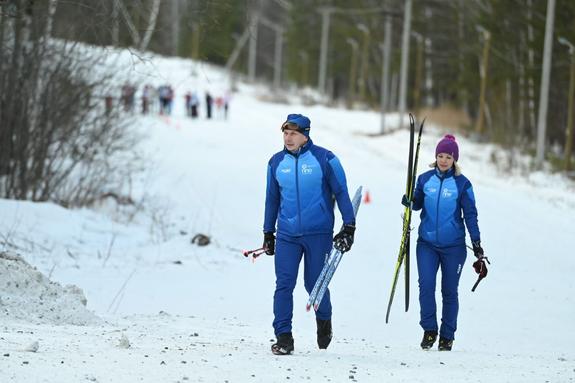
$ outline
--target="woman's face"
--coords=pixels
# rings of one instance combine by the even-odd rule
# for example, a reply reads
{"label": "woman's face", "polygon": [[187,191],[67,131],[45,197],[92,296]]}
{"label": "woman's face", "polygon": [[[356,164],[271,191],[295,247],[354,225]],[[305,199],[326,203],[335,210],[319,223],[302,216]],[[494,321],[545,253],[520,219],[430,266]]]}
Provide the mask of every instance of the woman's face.
{"label": "woman's face", "polygon": [[450,155],[446,153],[439,153],[436,158],[437,164],[438,167],[441,172],[444,172],[448,170],[453,166],[454,162],[454,158]]}

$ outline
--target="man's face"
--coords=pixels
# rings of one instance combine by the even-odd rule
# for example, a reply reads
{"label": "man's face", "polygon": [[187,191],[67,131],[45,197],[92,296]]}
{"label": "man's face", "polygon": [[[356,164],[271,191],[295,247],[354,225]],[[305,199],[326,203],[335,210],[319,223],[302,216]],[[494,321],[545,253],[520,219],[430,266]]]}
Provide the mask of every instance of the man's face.
{"label": "man's face", "polygon": [[308,138],[297,130],[289,126],[285,126],[282,128],[283,134],[284,144],[286,148],[290,151],[296,151],[308,141]]}

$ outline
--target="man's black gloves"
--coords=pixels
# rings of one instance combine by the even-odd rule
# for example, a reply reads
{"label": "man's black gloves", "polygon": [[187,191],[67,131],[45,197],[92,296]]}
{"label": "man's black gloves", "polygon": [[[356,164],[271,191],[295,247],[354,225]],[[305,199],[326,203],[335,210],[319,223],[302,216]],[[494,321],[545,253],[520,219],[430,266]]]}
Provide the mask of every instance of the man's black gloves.
{"label": "man's black gloves", "polygon": [[275,237],[273,233],[271,232],[266,232],[268,233],[264,233],[264,238],[263,247],[267,255],[274,255],[275,251]]}
{"label": "man's black gloves", "polygon": [[474,241],[476,242],[472,242],[473,250],[474,254],[476,258],[480,259],[484,257],[484,251],[481,246],[480,241]]}
{"label": "man's black gloves", "polygon": [[344,225],[340,232],[335,236],[333,240],[334,248],[344,253],[350,250],[354,242],[354,238],[355,226],[351,225]]}

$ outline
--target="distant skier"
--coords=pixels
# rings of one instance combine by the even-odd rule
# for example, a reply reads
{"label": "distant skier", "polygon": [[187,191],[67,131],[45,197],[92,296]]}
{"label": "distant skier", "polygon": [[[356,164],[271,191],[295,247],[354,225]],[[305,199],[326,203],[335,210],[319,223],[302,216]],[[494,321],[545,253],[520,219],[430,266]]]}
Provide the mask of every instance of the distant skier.
{"label": "distant skier", "polygon": [[211,119],[212,115],[212,110],[213,98],[209,92],[206,92],[205,98],[206,104],[206,115],[207,119]]}
{"label": "distant skier", "polygon": [[215,114],[217,118],[222,118],[224,117],[223,110],[224,104],[224,100],[222,96],[217,96],[214,101],[214,103],[216,107],[216,114]]}
{"label": "distant skier", "polygon": [[112,113],[114,100],[112,96],[108,94],[108,95],[105,96],[105,109],[106,115],[108,115]]}
{"label": "distant skier", "polygon": [[231,96],[229,92],[227,92],[224,97],[224,117],[227,121],[228,116],[230,103],[231,99]]}
{"label": "distant skier", "polygon": [[149,110],[150,99],[151,87],[150,85],[145,85],[143,90],[142,93],[141,99],[142,103],[142,114],[148,114]]}
{"label": "distant skier", "polygon": [[166,85],[162,85],[158,87],[158,93],[160,108],[160,115],[162,115],[169,114],[168,110],[169,108],[168,103],[169,105],[169,96],[170,92],[168,86]]}
{"label": "distant skier", "polygon": [[192,108],[191,102],[192,96],[191,92],[187,91],[184,97],[185,99],[185,105],[186,115],[189,117],[191,117],[192,113],[191,112],[191,106]]}
{"label": "distant skier", "polygon": [[[413,210],[422,210],[417,243],[417,263],[419,279],[420,324],[424,331],[421,347],[426,350],[431,348],[437,339],[438,331],[440,336],[438,346],[439,351],[451,351],[456,329],[459,305],[458,300],[458,286],[462,269],[466,259],[465,225],[470,234],[475,256],[481,261],[484,253],[480,243],[480,233],[478,225],[476,204],[471,182],[462,174],[458,164],[459,150],[454,136],[446,135],[438,144],[435,152],[436,160],[429,166],[434,168],[422,174],[418,178],[412,201]],[[436,276],[440,266],[442,274],[441,287],[443,305],[442,309],[441,328],[438,328],[435,297]],[[408,207],[409,202],[404,194],[402,203]]]}
{"label": "distant skier", "polygon": [[135,95],[136,89],[133,85],[127,83],[122,86],[121,93],[121,98],[124,105],[124,111],[128,112],[132,112],[134,108]]}
{"label": "distant skier", "polygon": [[199,99],[196,92],[192,92],[190,103],[191,103],[191,116],[192,118],[196,118],[198,117],[198,113]]}
{"label": "distant skier", "polygon": [[[284,149],[272,156],[268,163],[264,227],[264,247],[268,255],[275,255],[275,266],[276,284],[273,307],[274,315],[273,327],[277,340],[271,347],[273,353],[277,355],[291,354],[294,349],[294,340],[292,335],[293,293],[296,283],[299,265],[303,254],[304,260],[304,280],[306,290],[310,293],[320,273],[333,244],[343,252],[349,251],[354,241],[355,221],[352,206],[348,192],[344,170],[337,157],[331,152],[314,144],[309,137],[310,119],[300,114],[289,114],[281,127],[283,133]],[[328,289],[316,313],[317,335],[317,342],[320,349],[326,349],[331,341],[332,335],[332,308]],[[342,230],[333,238],[334,216],[334,199],[334,195],[344,223]],[[276,229],[277,220],[277,246],[274,233]]]}

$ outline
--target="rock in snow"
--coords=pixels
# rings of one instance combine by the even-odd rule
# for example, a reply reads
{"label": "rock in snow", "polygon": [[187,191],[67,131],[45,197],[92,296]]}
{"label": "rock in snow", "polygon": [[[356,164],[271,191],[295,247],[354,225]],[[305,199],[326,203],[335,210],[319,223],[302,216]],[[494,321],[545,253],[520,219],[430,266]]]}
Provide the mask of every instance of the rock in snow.
{"label": "rock in snow", "polygon": [[39,347],[39,342],[37,341],[35,341],[33,342],[23,349],[23,351],[28,352],[34,352],[34,353],[38,351]]}

